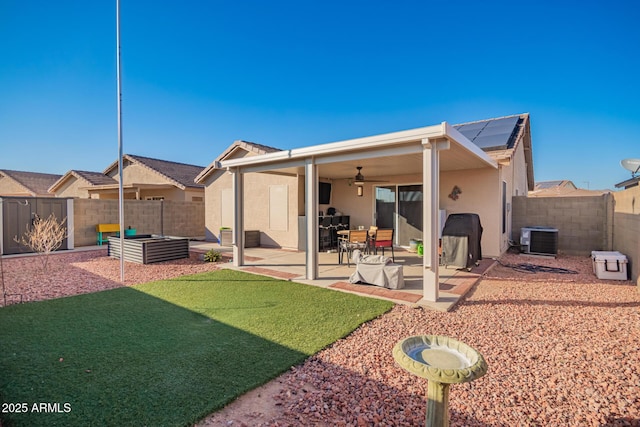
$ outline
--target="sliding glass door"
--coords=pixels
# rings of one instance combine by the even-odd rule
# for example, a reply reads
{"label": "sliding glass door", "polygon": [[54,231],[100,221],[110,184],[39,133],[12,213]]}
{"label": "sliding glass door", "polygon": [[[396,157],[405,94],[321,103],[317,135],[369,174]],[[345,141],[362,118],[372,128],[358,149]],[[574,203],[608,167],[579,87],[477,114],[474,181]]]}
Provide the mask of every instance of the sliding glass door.
{"label": "sliding glass door", "polygon": [[375,204],[375,211],[376,225],[380,228],[393,228],[395,231],[395,244],[402,246],[409,246],[410,239],[422,239],[422,226],[423,198],[422,185],[394,185],[392,186],[382,186],[376,187],[375,195],[376,199]]}

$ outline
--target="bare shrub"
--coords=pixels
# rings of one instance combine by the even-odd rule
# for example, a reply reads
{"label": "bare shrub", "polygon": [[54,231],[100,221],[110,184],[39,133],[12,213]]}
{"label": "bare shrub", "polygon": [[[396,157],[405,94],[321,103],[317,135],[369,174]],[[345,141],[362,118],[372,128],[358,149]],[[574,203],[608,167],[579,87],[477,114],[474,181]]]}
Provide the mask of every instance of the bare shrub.
{"label": "bare shrub", "polygon": [[19,240],[17,236],[14,239],[16,242],[26,246],[38,254],[42,255],[42,268],[44,272],[47,267],[50,253],[60,248],[66,236],[66,228],[64,225],[66,218],[59,222],[53,213],[48,218],[44,219],[38,216],[34,217],[31,228],[27,226],[27,230]]}

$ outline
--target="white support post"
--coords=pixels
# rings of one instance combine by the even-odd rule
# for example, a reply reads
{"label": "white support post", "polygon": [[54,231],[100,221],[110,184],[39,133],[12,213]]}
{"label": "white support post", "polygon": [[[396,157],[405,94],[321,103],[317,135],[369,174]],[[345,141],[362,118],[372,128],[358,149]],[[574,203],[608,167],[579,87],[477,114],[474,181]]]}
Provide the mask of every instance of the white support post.
{"label": "white support post", "polygon": [[233,241],[232,239],[233,253],[233,266],[238,267],[244,265],[244,202],[244,180],[243,174],[240,168],[235,168],[232,172],[232,176],[234,201]]}
{"label": "white support post", "polygon": [[318,214],[318,187],[317,166],[312,158],[306,160],[305,165],[305,197],[306,233],[306,279],[311,280],[317,279],[319,266],[318,265],[318,235],[319,231]]}
{"label": "white support post", "polygon": [[426,139],[422,141],[423,147],[423,190],[424,194],[423,203],[423,246],[424,250],[423,259],[423,296],[425,300],[434,302],[438,300],[439,292],[439,252],[438,254],[439,240],[438,226],[439,218],[439,161],[438,144],[434,141]]}

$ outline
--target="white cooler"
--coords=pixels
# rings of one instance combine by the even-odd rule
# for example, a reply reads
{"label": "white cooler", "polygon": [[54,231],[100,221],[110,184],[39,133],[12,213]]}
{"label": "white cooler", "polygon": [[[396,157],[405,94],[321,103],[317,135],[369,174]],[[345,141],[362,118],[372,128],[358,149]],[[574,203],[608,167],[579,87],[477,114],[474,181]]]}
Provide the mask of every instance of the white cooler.
{"label": "white cooler", "polygon": [[627,280],[627,257],[623,254],[617,251],[592,251],[591,253],[593,270],[594,274],[600,279],[617,280]]}

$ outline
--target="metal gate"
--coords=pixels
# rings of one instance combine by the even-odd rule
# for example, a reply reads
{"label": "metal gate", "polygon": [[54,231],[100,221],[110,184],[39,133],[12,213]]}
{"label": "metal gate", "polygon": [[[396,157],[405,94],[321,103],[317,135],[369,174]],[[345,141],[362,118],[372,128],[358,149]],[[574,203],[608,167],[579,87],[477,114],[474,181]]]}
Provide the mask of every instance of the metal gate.
{"label": "metal gate", "polygon": [[[15,238],[20,239],[31,226],[35,217],[47,218],[53,213],[59,222],[66,218],[67,237],[69,234],[69,223],[67,215],[67,199],[57,198],[7,197],[0,198],[2,223],[0,233],[2,237],[2,249],[1,253],[5,255],[32,252],[29,248],[17,242]],[[60,249],[68,249],[68,238],[65,238]]]}

